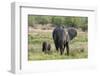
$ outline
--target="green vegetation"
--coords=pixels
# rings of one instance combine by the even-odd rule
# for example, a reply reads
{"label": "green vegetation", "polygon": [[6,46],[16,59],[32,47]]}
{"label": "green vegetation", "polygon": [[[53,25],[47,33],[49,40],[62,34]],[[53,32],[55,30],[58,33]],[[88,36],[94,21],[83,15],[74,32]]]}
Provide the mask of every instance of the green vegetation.
{"label": "green vegetation", "polygon": [[[28,35],[28,60],[47,60],[62,59],[74,59],[87,58],[88,56],[88,46],[87,48],[88,40],[87,32],[88,26],[88,17],[84,17],[68,16],[44,16],[38,15],[40,16],[32,15],[28,15],[28,24],[29,28]],[[56,51],[54,43],[52,37],[52,32],[54,28],[55,27],[57,26],[63,26],[67,28],[68,27],[73,27],[77,28],[78,36],[70,42],[69,47],[70,45],[70,54],[68,57],[66,54],[66,48],[63,55],[61,55],[59,54],[61,53]],[[51,47],[51,52],[50,50],[49,54],[44,54],[42,51],[42,42],[45,41],[46,41],[50,43],[52,48]]]}
{"label": "green vegetation", "polygon": [[81,28],[83,32],[84,31],[87,31],[88,19],[88,17],[84,17],[70,16],[44,16],[40,15],[38,16],[34,15],[36,16],[32,15],[29,15],[28,18],[28,25],[32,27],[36,27],[38,25],[42,25],[43,26],[49,24],[51,24],[52,27],[58,26],[62,26],[62,25],[66,27],[72,27]]}
{"label": "green vegetation", "polygon": [[[75,39],[70,42],[70,54],[68,57],[66,54],[66,50],[63,52],[65,52],[64,55],[61,56],[59,51],[57,54],[57,50],[56,52],[54,44],[52,37],[52,29],[51,31],[45,30],[35,30],[35,28],[33,33],[33,31],[31,32],[30,30],[30,33],[28,35],[29,38],[28,39],[29,46],[28,47],[28,60],[46,60],[61,59],[75,59],[86,58],[88,57],[87,44],[88,39],[87,38],[87,33],[85,32],[78,31],[78,35]],[[51,47],[51,52],[48,54],[44,54],[42,51],[42,43],[43,41],[47,41],[47,42],[51,43],[52,49]]]}

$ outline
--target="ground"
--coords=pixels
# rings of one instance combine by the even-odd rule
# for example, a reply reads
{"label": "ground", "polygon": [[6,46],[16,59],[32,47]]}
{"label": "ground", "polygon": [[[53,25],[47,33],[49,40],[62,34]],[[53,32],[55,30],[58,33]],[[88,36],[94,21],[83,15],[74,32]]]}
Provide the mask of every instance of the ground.
{"label": "ground", "polygon": [[[28,39],[28,60],[47,60],[62,59],[74,59],[87,58],[88,56],[88,49],[87,45],[88,39],[87,32],[83,32],[79,30],[77,30],[78,32],[78,34],[76,38],[71,41],[69,45],[70,45],[70,54],[68,57],[66,54],[66,50],[65,50],[63,55],[60,55],[60,53],[56,51],[52,37],[52,33],[53,29],[46,30],[40,29],[29,28]],[[45,41],[46,41],[50,43],[52,48],[51,47],[51,52],[48,54],[44,54],[42,51],[42,42]]]}

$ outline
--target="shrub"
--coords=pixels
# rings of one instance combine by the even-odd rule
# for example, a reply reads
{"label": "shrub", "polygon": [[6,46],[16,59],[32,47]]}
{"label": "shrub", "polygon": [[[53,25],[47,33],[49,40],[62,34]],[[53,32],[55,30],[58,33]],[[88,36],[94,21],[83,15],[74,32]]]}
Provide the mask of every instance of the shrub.
{"label": "shrub", "polygon": [[82,26],[81,27],[82,31],[84,31],[84,32],[88,30],[88,26],[86,25]]}

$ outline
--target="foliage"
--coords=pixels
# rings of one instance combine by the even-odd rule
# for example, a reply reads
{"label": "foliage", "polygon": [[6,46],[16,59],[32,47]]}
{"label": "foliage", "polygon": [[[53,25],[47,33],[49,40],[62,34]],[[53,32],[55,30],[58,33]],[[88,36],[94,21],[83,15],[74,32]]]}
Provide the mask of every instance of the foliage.
{"label": "foliage", "polygon": [[[36,30],[37,31],[32,31],[32,32],[30,31],[28,35],[28,60],[47,60],[62,59],[75,59],[86,58],[88,57],[87,44],[88,40],[87,36],[87,32],[78,31],[78,35],[75,39],[71,41],[69,45],[70,45],[70,55],[68,56],[66,55],[66,51],[65,49],[64,55],[61,56],[59,51],[58,54],[55,49],[54,43],[52,37],[52,29],[51,31],[41,30],[40,31]],[[52,48],[51,47],[51,52],[48,54],[44,54],[42,51],[42,42],[45,41],[46,41],[50,43]]]}
{"label": "foliage", "polygon": [[88,24],[88,17],[84,17],[72,16],[49,16],[35,15],[29,15],[28,18],[28,25],[32,27],[37,26],[39,24],[44,25],[51,24],[52,26],[50,27],[54,26],[52,27],[56,26],[60,26],[73,27],[80,28],[84,31],[85,30],[87,30]]}
{"label": "foliage", "polygon": [[82,31],[87,31],[88,29],[87,25],[83,25],[85,26],[81,26]]}

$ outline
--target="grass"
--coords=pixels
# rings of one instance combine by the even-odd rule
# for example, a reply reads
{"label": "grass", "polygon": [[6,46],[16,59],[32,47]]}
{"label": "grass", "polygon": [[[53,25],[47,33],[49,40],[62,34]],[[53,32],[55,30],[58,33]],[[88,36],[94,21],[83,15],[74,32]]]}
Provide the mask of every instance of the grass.
{"label": "grass", "polygon": [[[55,49],[54,43],[52,37],[52,31],[48,31],[44,32],[45,30],[38,31],[39,30],[35,31],[31,31],[33,32],[29,31],[28,38],[28,60],[47,60],[62,59],[74,59],[87,58],[88,56],[87,41],[88,43],[87,32],[84,32],[78,31],[78,36],[74,39],[71,41],[69,45],[70,45],[70,54],[68,57],[66,54],[66,50],[65,50],[63,55],[60,55],[59,51],[58,54]],[[52,48],[51,47],[51,52],[48,54],[44,54],[42,51],[42,42],[45,41],[46,41],[50,43]]]}

